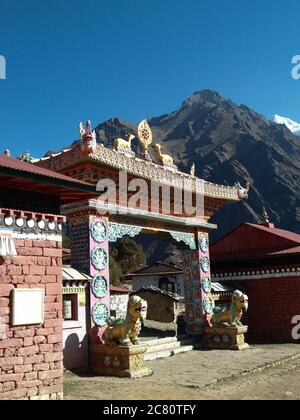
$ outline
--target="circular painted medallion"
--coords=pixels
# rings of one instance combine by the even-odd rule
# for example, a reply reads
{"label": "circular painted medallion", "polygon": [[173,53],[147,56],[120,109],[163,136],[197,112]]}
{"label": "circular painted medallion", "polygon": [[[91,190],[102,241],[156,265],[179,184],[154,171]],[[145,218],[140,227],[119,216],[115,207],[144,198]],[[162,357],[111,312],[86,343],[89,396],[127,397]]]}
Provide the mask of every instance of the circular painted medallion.
{"label": "circular painted medallion", "polygon": [[204,235],[202,235],[199,240],[199,244],[201,251],[205,253],[208,252],[209,248],[209,246],[208,237]]}
{"label": "circular painted medallion", "polygon": [[205,298],[204,296],[203,304],[204,312],[205,310],[206,314],[211,314],[213,311],[213,303],[211,298],[207,296]]}
{"label": "circular painted medallion", "polygon": [[102,298],[106,296],[108,292],[108,284],[107,280],[104,276],[98,275],[96,275],[93,280],[92,285],[92,290],[94,295],[99,298]]}
{"label": "circular painted medallion", "polygon": [[10,226],[12,225],[14,221],[12,217],[8,216],[10,217],[5,217],[4,222],[6,226]]}
{"label": "circular painted medallion", "polygon": [[50,222],[49,220],[48,225],[49,230],[54,231],[55,229],[55,222],[51,221]]}
{"label": "circular painted medallion", "polygon": [[23,218],[18,218],[17,220],[16,218],[16,223],[17,227],[21,227],[20,228],[24,226],[24,222],[25,223]]}
{"label": "circular painted medallion", "polygon": [[106,324],[106,321],[109,315],[109,311],[107,307],[104,303],[100,302],[99,302],[95,304],[92,310],[92,315],[94,323],[98,326],[102,326]]}
{"label": "circular painted medallion", "polygon": [[210,269],[210,261],[208,257],[204,257],[201,262],[201,266],[202,270],[204,273],[208,273]]}
{"label": "circular painted medallion", "polygon": [[107,237],[107,227],[105,223],[98,220],[94,222],[93,222],[91,226],[91,233],[92,237],[96,242],[101,243],[105,241]]}
{"label": "circular painted medallion", "polygon": [[204,292],[206,293],[210,293],[211,291],[211,281],[210,277],[206,276],[202,279],[202,287]]}
{"label": "circular painted medallion", "polygon": [[44,220],[39,220],[38,223],[38,228],[42,230],[43,229],[44,229],[46,225]]}
{"label": "circular painted medallion", "polygon": [[33,219],[29,219],[27,222],[27,226],[32,229],[33,228],[35,227],[35,221]]}
{"label": "circular painted medallion", "polygon": [[108,264],[108,256],[105,250],[99,247],[97,247],[92,251],[92,255],[91,257],[93,266],[98,270],[102,270],[106,268]]}

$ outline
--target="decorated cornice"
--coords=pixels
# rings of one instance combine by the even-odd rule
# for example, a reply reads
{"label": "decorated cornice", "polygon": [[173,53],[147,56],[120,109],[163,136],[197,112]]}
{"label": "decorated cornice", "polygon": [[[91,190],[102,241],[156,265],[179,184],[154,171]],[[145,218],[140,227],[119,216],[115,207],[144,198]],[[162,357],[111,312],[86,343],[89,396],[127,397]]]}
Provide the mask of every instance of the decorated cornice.
{"label": "decorated cornice", "polygon": [[[220,185],[201,180],[189,174],[184,173],[177,170],[170,170],[156,163],[136,157],[129,156],[123,153],[107,148],[102,145],[98,145],[93,153],[85,154],[79,144],[70,149],[63,150],[62,152],[40,160],[35,163],[39,166],[50,169],[54,171],[61,172],[82,162],[95,162],[118,171],[125,171],[130,175],[147,180],[155,181],[162,184],[181,189],[185,186],[185,190],[196,192],[196,181],[203,182],[204,196],[222,200],[239,201],[246,198],[248,192],[247,188],[243,188],[239,183],[232,187]],[[190,187],[183,184],[190,179]]]}
{"label": "decorated cornice", "polygon": [[218,282],[223,281],[238,281],[256,279],[283,278],[282,277],[300,277],[300,267],[296,267],[290,266],[291,267],[267,269],[252,270],[233,272],[213,273],[212,276],[213,280]]}
{"label": "decorated cornice", "polygon": [[195,236],[194,234],[178,232],[170,231],[170,234],[174,240],[175,239],[178,242],[182,242],[186,244],[190,249],[195,250],[196,248],[196,243]]}
{"label": "decorated cornice", "polygon": [[[113,223],[109,223],[109,232],[108,236],[110,242],[115,242],[119,239],[123,238],[124,236],[128,236],[133,237],[137,236],[142,232],[143,228],[142,226],[136,226],[128,224]],[[191,233],[170,230],[169,233],[172,237],[174,239],[178,242],[182,242],[186,244],[190,249],[196,249],[195,235]]]}
{"label": "decorated cornice", "polygon": [[0,229],[8,230],[11,232],[13,239],[37,239],[46,240],[61,241],[61,239],[63,224],[66,220],[64,216],[53,215],[8,209],[0,208]]}
{"label": "decorated cornice", "polygon": [[129,236],[133,238],[133,237],[138,236],[141,232],[143,228],[141,227],[136,226],[128,225],[113,223],[109,223],[109,228],[108,237],[110,242],[117,242],[117,240],[122,238],[125,236]]}
{"label": "decorated cornice", "polygon": [[64,223],[66,220],[65,216],[60,215],[48,214],[38,212],[34,212],[14,209],[0,208],[0,216],[6,216],[6,217],[10,216],[16,218],[20,217],[29,219],[38,220],[46,220],[53,221],[59,223]]}

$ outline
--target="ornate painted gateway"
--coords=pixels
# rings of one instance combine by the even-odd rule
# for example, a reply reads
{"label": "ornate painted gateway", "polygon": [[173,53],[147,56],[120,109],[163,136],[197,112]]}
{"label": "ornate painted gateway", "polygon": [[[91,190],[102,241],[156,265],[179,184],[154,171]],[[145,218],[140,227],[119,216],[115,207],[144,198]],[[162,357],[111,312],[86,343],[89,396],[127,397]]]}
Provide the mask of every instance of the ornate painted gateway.
{"label": "ornate painted gateway", "polygon": [[[114,242],[126,235],[133,237],[142,232],[168,232],[177,242],[181,242],[185,247],[183,254],[185,285],[186,314],[188,323],[188,334],[202,334],[205,327],[210,326],[212,314],[211,281],[209,246],[209,231],[218,227],[209,223],[210,218],[222,206],[228,202],[238,201],[247,198],[249,187],[243,189],[239,183],[232,187],[213,184],[195,177],[195,165],[189,174],[183,173],[175,165],[172,157],[163,153],[161,145],[156,144],[152,148],[153,136],[147,121],[141,121],[137,131],[140,152],[138,156],[133,150],[132,143],[135,138],[135,134],[129,134],[127,139],[115,139],[115,149],[110,149],[96,143],[96,134],[92,131],[90,121],[84,126],[80,124],[80,140],[73,147],[35,162],[35,164],[97,186],[99,197],[62,206],[63,214],[68,217],[68,228],[71,241],[72,265],[93,277],[90,302],[93,327],[91,335],[93,344],[101,343],[109,312],[109,242]],[[151,156],[156,153],[156,160]]]}

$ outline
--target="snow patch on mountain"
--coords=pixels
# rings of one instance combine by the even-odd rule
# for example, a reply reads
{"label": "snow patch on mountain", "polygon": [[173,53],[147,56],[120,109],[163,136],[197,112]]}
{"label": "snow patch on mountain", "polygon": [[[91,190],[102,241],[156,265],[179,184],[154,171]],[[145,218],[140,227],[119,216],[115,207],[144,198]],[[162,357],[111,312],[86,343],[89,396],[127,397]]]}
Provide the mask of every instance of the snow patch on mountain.
{"label": "snow patch on mountain", "polygon": [[293,134],[298,135],[300,136],[300,124],[288,118],[277,115],[275,115],[274,120],[274,122],[278,124],[282,124],[286,126]]}

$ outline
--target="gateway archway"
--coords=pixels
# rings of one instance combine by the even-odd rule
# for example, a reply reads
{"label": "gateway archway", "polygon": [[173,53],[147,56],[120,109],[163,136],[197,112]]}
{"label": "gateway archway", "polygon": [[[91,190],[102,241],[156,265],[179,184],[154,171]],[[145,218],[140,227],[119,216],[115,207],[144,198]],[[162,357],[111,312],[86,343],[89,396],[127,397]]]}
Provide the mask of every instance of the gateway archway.
{"label": "gateway archway", "polygon": [[106,326],[106,320],[110,313],[109,306],[109,243],[113,243],[125,236],[134,237],[145,231],[167,232],[178,242],[182,242],[185,246],[186,250],[182,252],[185,288],[185,296],[187,323],[187,334],[202,334],[204,327],[210,325],[212,307],[209,244],[208,231],[216,226],[203,221],[201,227],[198,220],[190,220],[187,227],[186,220],[172,224],[172,216],[166,225],[163,215],[160,221],[157,216],[145,212],[145,217],[138,220],[132,216],[121,216],[99,217],[97,209],[100,205],[94,200],[90,200],[84,203],[78,203],[78,208],[73,205],[63,207],[64,213],[68,217],[71,242],[72,266],[89,274],[93,279],[91,287],[90,308],[93,327],[92,332],[92,344],[100,344],[103,332]]}
{"label": "gateway archway", "polygon": [[[189,174],[180,171],[171,157],[161,152],[161,146],[156,148],[157,156],[153,157],[149,148],[153,137],[147,122],[143,121],[138,128],[137,133],[142,152],[138,157],[131,147],[131,141],[118,139],[114,151],[96,143],[96,134],[92,131],[90,122],[84,127],[80,123],[80,141],[70,149],[64,149],[61,153],[39,160],[36,164],[78,179],[93,186],[105,180],[114,187],[108,195],[115,196],[115,202],[109,201],[109,207],[101,194],[99,199],[92,199],[63,206],[62,211],[68,218],[72,255],[72,265],[92,277],[92,283],[90,301],[90,313],[93,325],[90,336],[92,344],[96,345],[102,343],[102,335],[106,326],[105,321],[109,314],[109,242],[127,235],[134,237],[144,230],[168,232],[176,241],[185,243],[189,248],[183,254],[187,326],[187,333],[201,336],[205,326],[209,326],[212,308],[208,232],[217,227],[208,222],[217,210],[229,201],[238,201],[247,197],[248,189],[242,188],[239,183],[232,187],[213,184],[197,178],[193,169]],[[201,213],[192,216],[182,204],[186,199],[196,211],[199,197],[201,206]],[[130,201],[141,204],[133,208]],[[145,186],[148,193],[140,193]],[[152,207],[153,198],[156,206]],[[165,204],[170,208],[166,211]]]}

